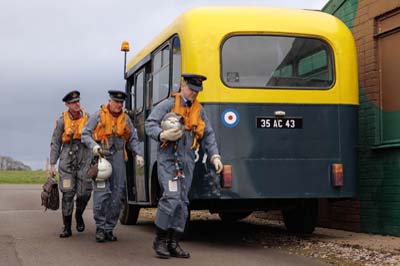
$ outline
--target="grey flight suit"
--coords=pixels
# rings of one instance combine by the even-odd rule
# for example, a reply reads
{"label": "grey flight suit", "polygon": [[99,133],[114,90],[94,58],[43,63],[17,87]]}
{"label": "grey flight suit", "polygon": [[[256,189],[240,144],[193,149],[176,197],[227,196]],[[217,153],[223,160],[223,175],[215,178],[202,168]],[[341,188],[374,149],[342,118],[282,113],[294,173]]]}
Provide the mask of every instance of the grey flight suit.
{"label": "grey flight suit", "polygon": [[[173,180],[176,175],[176,170],[174,162],[174,155],[173,144],[169,143],[167,147],[163,148],[158,147],[157,163],[158,175],[158,179],[163,192],[162,196],[158,204],[158,209],[155,221],[156,226],[163,230],[171,229],[183,233],[188,215],[188,209],[189,201],[188,196],[192,181],[195,162],[195,151],[191,149],[194,138],[194,133],[185,129],[184,135],[178,140],[177,149],[178,159],[181,163],[185,178],[180,179],[179,182]],[[171,111],[175,103],[175,97],[170,97],[159,104],[155,107],[145,122],[145,128],[146,134],[155,140],[159,141],[159,136],[162,131],[160,124],[164,116]],[[219,154],[213,129],[212,129],[204,109],[202,108],[200,114],[205,123],[204,135],[200,143],[203,150],[210,156]],[[186,106],[185,101],[181,97],[181,105]]]}
{"label": "grey flight suit", "polygon": [[87,172],[90,162],[90,151],[86,146],[82,144],[80,139],[75,139],[68,143],[62,145],[62,135],[64,131],[64,119],[62,115],[56,122],[56,126],[53,132],[50,148],[50,164],[55,165],[59,159],[58,169],[60,182],[59,183],[59,187],[62,194],[62,212],[63,216],[68,216],[72,215],[74,205],[73,201],[76,194],[76,212],[83,213],[91,196],[92,186],[91,179],[87,176]]}
{"label": "grey flight suit", "polygon": [[[93,201],[94,217],[97,228],[109,232],[113,231],[118,221],[119,216],[122,209],[122,205],[125,198],[126,190],[125,186],[126,176],[126,168],[124,156],[124,140],[122,137],[114,136],[108,137],[109,147],[102,147],[107,159],[112,165],[112,174],[110,178],[103,183],[101,182],[93,182]],[[85,127],[82,134],[82,142],[91,149],[96,145],[102,146],[101,144],[94,141],[92,134],[97,125],[100,121],[100,116],[101,110],[99,110],[90,118]],[[137,136],[137,132],[127,114],[126,116],[126,120],[131,132],[128,140],[126,143],[126,147],[130,150],[143,157],[143,151]]]}

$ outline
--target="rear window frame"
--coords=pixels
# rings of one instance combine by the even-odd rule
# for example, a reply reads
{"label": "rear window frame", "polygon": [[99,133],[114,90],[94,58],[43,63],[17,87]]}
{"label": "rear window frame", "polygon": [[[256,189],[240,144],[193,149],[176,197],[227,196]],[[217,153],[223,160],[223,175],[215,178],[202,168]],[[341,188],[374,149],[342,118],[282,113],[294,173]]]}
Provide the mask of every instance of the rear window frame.
{"label": "rear window frame", "polygon": [[[220,80],[227,88],[232,89],[250,89],[283,90],[328,90],[332,89],[335,85],[337,76],[335,64],[335,57],[334,50],[326,39],[318,36],[305,35],[291,34],[277,34],[265,33],[261,34],[257,33],[239,33],[235,34],[231,34],[225,37],[222,41],[220,45],[220,52],[219,56],[220,62]],[[263,36],[280,37],[297,38],[314,39],[323,42],[328,49],[320,50],[329,52],[329,56],[327,56],[328,63],[331,62],[332,74],[332,83],[328,86],[315,86],[317,87],[301,86],[293,87],[287,86],[233,86],[225,82],[223,73],[223,49],[225,44],[229,39],[237,37],[245,37],[248,36]],[[307,58],[306,56],[302,59]]]}

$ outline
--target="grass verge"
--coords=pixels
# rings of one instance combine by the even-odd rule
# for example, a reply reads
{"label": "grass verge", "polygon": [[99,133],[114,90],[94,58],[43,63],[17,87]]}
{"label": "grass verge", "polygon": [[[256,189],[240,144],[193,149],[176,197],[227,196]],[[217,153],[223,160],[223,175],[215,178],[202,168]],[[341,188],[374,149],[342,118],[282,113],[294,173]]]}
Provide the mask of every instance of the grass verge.
{"label": "grass verge", "polygon": [[18,171],[4,170],[0,170],[0,184],[44,184],[44,183],[47,179],[48,175],[49,174],[44,171],[40,170],[34,171]]}

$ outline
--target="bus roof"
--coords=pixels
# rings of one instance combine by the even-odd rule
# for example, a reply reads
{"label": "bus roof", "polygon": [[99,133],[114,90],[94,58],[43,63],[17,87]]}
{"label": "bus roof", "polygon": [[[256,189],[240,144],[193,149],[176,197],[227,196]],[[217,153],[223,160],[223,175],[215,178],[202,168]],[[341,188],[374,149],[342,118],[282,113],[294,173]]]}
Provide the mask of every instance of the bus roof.
{"label": "bus roof", "polygon": [[326,37],[335,33],[334,28],[346,27],[340,20],[329,14],[320,11],[296,9],[264,7],[216,6],[200,7],[191,9],[185,12],[178,17],[146,46],[128,61],[127,68],[129,70],[143,59],[169,38],[175,34],[185,36],[184,42],[195,43],[198,39],[211,34],[219,34],[224,36],[235,29],[235,32],[253,32],[279,34],[284,34],[286,33],[302,35],[322,36]]}
{"label": "bus roof", "polygon": [[[263,7],[214,6],[191,9],[183,13],[139,52],[128,61],[127,68],[127,73],[131,74],[148,61],[152,52],[173,36],[178,35],[180,39],[181,51],[181,73],[198,73],[208,77],[207,83],[201,96],[213,101],[219,101],[223,94],[226,101],[261,101],[266,94],[272,102],[280,102],[285,101],[280,90],[248,89],[246,91],[232,90],[224,86],[220,78],[220,61],[219,52],[222,44],[229,36],[244,34],[262,34],[298,36],[320,38],[327,42],[334,49],[336,74],[337,79],[335,84],[328,94],[324,90],[294,91],[290,93],[289,101],[298,102],[310,102],[331,103],[336,102],[358,104],[358,82],[356,78],[351,78],[357,76],[357,60],[354,40],[351,32],[341,20],[329,14],[319,11],[296,9]],[[218,95],[206,88],[221,88]],[[336,100],[332,100],[332,95],[336,95]]]}

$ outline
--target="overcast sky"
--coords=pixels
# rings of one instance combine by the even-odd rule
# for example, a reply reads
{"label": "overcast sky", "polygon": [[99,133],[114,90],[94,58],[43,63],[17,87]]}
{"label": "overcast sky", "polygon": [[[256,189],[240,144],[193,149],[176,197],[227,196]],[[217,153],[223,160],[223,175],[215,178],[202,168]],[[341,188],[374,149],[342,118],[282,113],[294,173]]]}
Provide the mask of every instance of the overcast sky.
{"label": "overcast sky", "polygon": [[81,103],[89,113],[95,112],[101,104],[107,101],[107,90],[112,89],[124,89],[123,68],[123,55],[120,51],[120,41],[127,40],[131,45],[130,57],[141,48],[183,11],[196,6],[217,5],[240,5],[284,7],[314,9],[321,9],[329,0],[266,0],[262,1],[250,0],[142,0],[73,0],[65,1],[43,0],[0,0],[0,49],[1,53],[0,64],[0,154],[23,162],[35,169],[45,169],[45,161],[49,156],[49,147],[51,135],[56,121],[65,108],[61,99],[68,92],[77,88],[81,93]]}

